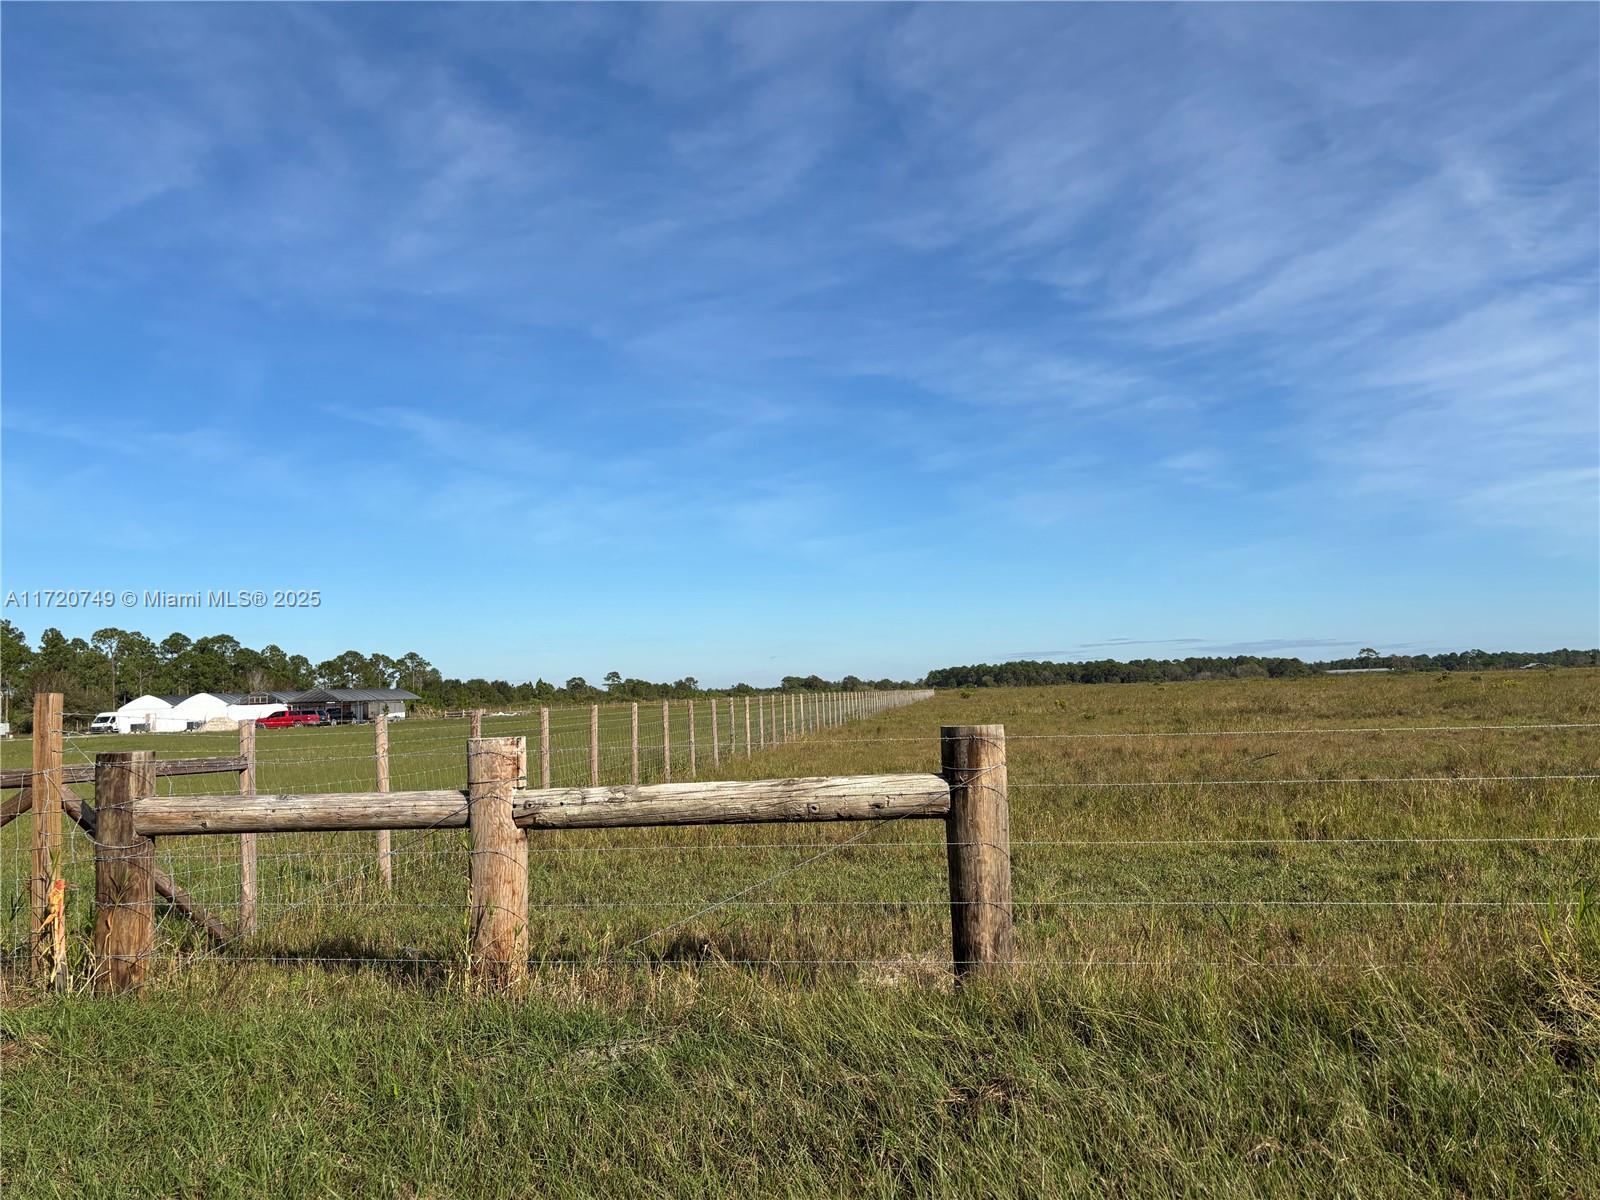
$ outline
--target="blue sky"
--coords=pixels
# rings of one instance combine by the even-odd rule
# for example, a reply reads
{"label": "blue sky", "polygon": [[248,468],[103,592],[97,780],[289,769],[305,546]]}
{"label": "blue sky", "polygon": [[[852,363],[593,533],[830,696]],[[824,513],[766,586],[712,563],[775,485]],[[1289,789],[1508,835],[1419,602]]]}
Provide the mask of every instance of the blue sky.
{"label": "blue sky", "polygon": [[486,7],[40,4],[4,7],[4,588],[320,588],[316,612],[5,612],[24,629],[225,632],[321,657],[346,649],[423,652],[449,674],[773,680],[786,672],[915,676],[932,666],[1034,654],[1064,657],[1592,645],[1600,641],[1600,170],[1600,10],[1592,6]]}

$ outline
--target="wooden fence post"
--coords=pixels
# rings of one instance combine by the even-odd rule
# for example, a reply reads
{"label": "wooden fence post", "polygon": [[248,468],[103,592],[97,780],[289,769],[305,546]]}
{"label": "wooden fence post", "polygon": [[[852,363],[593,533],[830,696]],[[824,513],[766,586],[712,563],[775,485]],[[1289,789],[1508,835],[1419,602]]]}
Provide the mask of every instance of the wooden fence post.
{"label": "wooden fence post", "polygon": [[[240,834],[240,900],[238,930],[241,936],[256,933],[258,926],[258,896],[259,886],[257,852],[257,833]],[[256,728],[253,720],[246,719],[239,724],[239,753],[246,761],[246,765],[239,773],[238,785],[239,795],[246,797],[253,796],[256,791]]]}
{"label": "wooden fence post", "polygon": [[493,988],[503,988],[521,981],[526,976],[528,951],[528,850],[526,834],[513,821],[512,798],[518,779],[526,772],[525,739],[518,737],[472,739],[468,745],[468,824],[471,849],[469,870],[471,897],[469,978]]}
{"label": "wooden fence post", "polygon": [[767,740],[766,735],[766,695],[757,695],[757,721],[758,747],[765,749]]}
{"label": "wooden fence post", "polygon": [[35,694],[32,740],[33,768],[31,787],[33,817],[32,865],[30,890],[31,910],[32,959],[36,977],[64,989],[66,979],[64,886],[61,882],[62,838],[62,785],[63,695],[55,692]]}
{"label": "wooden fence post", "polygon": [[752,752],[751,698],[746,696],[744,706],[745,744],[746,757],[750,759]]}
{"label": "wooden fence post", "polygon": [[663,699],[661,712],[662,718],[663,756],[664,782],[671,782],[672,777],[671,764],[670,737],[670,701]]}
{"label": "wooden fence post", "polygon": [[1004,725],[945,726],[941,730],[941,768],[951,792],[950,810],[946,819],[954,969],[958,975],[997,972],[1015,959],[1005,741]]}
{"label": "wooden fence post", "polygon": [[482,708],[470,710],[469,717],[469,738],[474,741],[482,738],[482,721],[484,713]]}
{"label": "wooden fence post", "polygon": [[695,780],[697,776],[697,744],[695,722],[694,701],[690,698],[686,703],[688,722],[688,774],[690,780]]}
{"label": "wooden fence post", "polygon": [[550,712],[548,707],[540,706],[540,717],[539,742],[541,788],[547,789],[551,788],[550,735]]}
{"label": "wooden fence post", "polygon": [[143,750],[96,755],[95,795],[98,806],[95,839],[96,912],[92,946],[98,992],[114,994],[136,988],[142,983],[154,942],[154,842],[135,833],[135,804],[154,793],[154,761],[152,752]]}
{"label": "wooden fence post", "polygon": [[714,768],[720,767],[721,754],[718,715],[718,702],[713,698],[709,701],[710,713],[710,735],[712,751],[712,760]]}
{"label": "wooden fence post", "polygon": [[[390,777],[388,715],[384,712],[375,717],[375,744],[376,788],[379,793],[390,792]],[[377,832],[377,849],[380,881],[385,890],[392,890],[391,831],[384,829]]]}
{"label": "wooden fence post", "polygon": [[630,782],[636,785],[640,782],[639,765],[639,707],[637,702],[632,702],[630,706],[631,744],[631,761]]}
{"label": "wooden fence post", "polygon": [[592,704],[590,716],[590,742],[589,746],[590,786],[598,786],[600,777],[600,746],[599,723],[599,704]]}

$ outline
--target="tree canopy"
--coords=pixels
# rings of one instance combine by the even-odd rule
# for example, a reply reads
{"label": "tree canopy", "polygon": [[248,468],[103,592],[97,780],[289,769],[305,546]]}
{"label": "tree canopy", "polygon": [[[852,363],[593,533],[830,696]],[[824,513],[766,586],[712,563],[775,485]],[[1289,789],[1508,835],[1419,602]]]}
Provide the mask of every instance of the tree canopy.
{"label": "tree canopy", "polygon": [[[447,678],[416,650],[396,656],[350,650],[317,663],[272,644],[256,650],[223,633],[196,639],[176,632],[157,642],[142,633],[108,626],[87,638],[68,638],[55,628],[45,629],[36,648],[10,620],[0,621],[0,680],[11,688],[7,714],[21,728],[27,727],[33,693],[47,690],[63,692],[67,711],[80,715],[113,708],[141,694],[189,694],[200,691],[242,693],[265,690],[302,690],[314,687],[403,687],[418,694],[426,705],[444,709],[626,700],[638,701],[684,698],[708,694],[750,694],[769,690],[742,683],[708,693],[693,675],[669,682],[654,682],[610,672],[599,687],[576,675],[558,687],[541,679],[516,683],[504,680]],[[883,680],[869,683],[852,676],[833,682],[814,675],[784,679],[785,689],[826,690],[909,687],[912,683]]]}

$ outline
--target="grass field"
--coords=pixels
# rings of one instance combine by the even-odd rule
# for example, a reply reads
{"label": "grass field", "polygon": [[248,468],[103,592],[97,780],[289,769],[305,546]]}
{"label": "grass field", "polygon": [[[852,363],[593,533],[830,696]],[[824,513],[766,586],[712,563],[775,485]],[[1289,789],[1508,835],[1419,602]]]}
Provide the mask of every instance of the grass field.
{"label": "grass field", "polygon": [[[135,1002],[37,996],[12,977],[7,989],[0,1166],[7,1194],[784,1195],[1596,1195],[1600,1184],[1600,784],[1576,778],[1600,765],[1600,729],[1468,729],[1600,722],[1600,672],[1574,670],[956,692],[721,764],[723,778],[936,769],[939,724],[1000,722],[1008,731],[1020,967],[1007,982],[950,987],[942,828],[938,822],[536,834],[530,857],[534,981],[517,997],[473,997],[458,982],[466,922],[463,833],[395,834],[395,893],[376,887],[371,834],[262,836],[262,932],[209,956],[168,916],[149,994]],[[259,790],[352,790],[371,787],[370,729],[264,732]],[[406,722],[393,736],[395,788],[461,786],[464,723]],[[157,844],[163,867],[226,919],[237,900],[236,839],[181,838]],[[25,928],[25,817],[0,832],[12,946]],[[144,743],[167,755],[231,752],[230,734],[76,741],[86,752]],[[555,783],[585,781],[587,714],[556,730]],[[87,942],[88,903],[81,889],[71,897],[74,946]],[[227,776],[170,781],[177,791],[230,790]],[[87,842],[73,832],[72,879],[90,879]],[[485,733],[532,733],[527,719],[489,719]],[[26,762],[27,744],[9,742],[4,765]],[[659,756],[659,710],[642,727]],[[613,750],[605,778],[626,777]]]}

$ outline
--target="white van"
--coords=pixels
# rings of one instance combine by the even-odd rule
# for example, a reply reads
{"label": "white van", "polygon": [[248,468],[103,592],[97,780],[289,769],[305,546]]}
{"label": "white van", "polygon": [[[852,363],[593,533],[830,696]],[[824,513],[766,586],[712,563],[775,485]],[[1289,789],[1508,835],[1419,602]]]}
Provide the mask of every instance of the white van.
{"label": "white van", "polygon": [[93,734],[106,733],[114,734],[118,732],[117,712],[103,712],[96,715],[89,727],[88,731]]}

